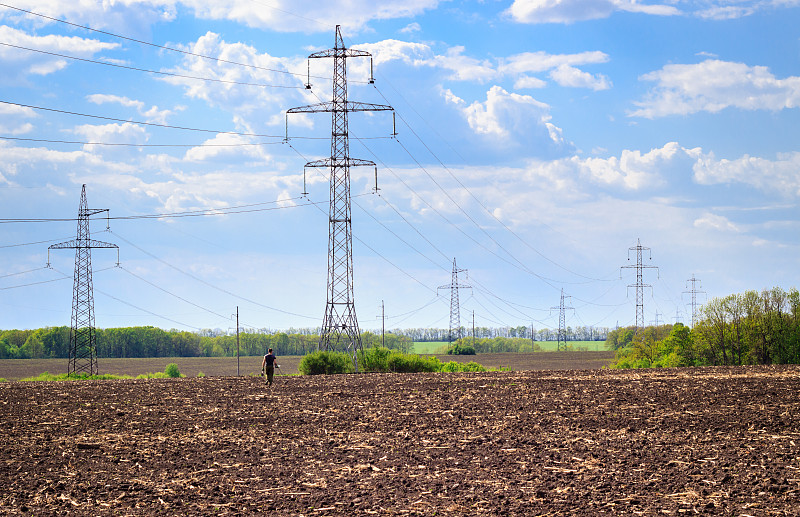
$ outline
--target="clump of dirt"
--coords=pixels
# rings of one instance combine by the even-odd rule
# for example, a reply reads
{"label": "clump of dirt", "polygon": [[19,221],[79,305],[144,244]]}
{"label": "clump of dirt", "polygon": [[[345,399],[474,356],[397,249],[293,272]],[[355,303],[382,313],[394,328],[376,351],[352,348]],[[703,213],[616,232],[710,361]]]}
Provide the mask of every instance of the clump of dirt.
{"label": "clump of dirt", "polygon": [[636,514],[800,515],[800,368],[792,366],[680,369],[622,372],[605,370],[463,374],[372,374],[320,377],[281,377],[271,390],[258,378],[214,377],[180,379],[0,384],[0,484],[0,512],[50,514],[68,512],[81,515],[244,514],[269,511],[281,515],[443,515]]}

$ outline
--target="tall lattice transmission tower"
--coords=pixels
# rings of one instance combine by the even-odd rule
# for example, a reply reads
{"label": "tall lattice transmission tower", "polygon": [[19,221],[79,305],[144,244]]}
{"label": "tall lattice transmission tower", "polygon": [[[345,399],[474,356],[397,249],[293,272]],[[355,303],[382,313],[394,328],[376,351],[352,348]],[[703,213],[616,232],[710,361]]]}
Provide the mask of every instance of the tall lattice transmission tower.
{"label": "tall lattice transmission tower", "polygon": [[697,295],[706,293],[705,291],[698,289],[700,282],[693,274],[691,278],[687,280],[687,288],[689,287],[688,284],[692,284],[690,290],[682,292],[685,294],[691,294],[691,324],[694,329],[697,312]]}
{"label": "tall lattice transmission tower", "polygon": [[643,283],[643,270],[650,268],[658,269],[658,266],[647,265],[643,265],[643,251],[647,250],[650,254],[649,260],[652,260],[652,254],[650,248],[642,246],[639,239],[637,237],[637,245],[629,248],[628,257],[628,261],[630,261],[630,251],[636,251],[637,262],[635,266],[633,265],[622,266],[621,269],[626,268],[636,268],[636,284],[629,284],[627,288],[636,287],[636,329],[645,327],[643,293],[646,287],[652,288],[652,285]]}
{"label": "tall lattice transmission tower", "polygon": [[[551,310],[559,309],[559,326],[557,340],[558,338],[557,351],[567,351],[567,346],[566,321],[565,312],[567,310],[574,310],[573,307],[565,305],[565,298],[570,298],[572,296],[567,296],[565,297],[563,287],[561,291],[560,303],[558,307],[551,307]],[[563,348],[561,347],[563,342]]]}
{"label": "tall lattice transmission tower", "polygon": [[58,249],[75,249],[75,260],[72,311],[70,334],[68,375],[76,375],[83,374],[96,375],[98,371],[96,345],[91,255],[91,248],[119,248],[114,244],[94,240],[90,238],[89,217],[109,210],[88,208],[86,196],[86,185],[83,184],[78,214],[77,234],[76,239],[52,245],[48,249],[48,268],[49,266],[49,250]]}
{"label": "tall lattice transmission tower", "polygon": [[[333,85],[331,101],[289,109],[287,113],[287,129],[289,113],[315,113],[328,112],[332,113],[330,158],[309,162],[306,167],[328,168],[330,172],[329,233],[328,258],[327,299],[318,348],[326,350],[345,350],[351,355],[356,371],[358,371],[357,354],[362,348],[354,301],[351,212],[350,168],[356,166],[376,166],[375,162],[349,157],[348,113],[364,111],[393,111],[391,106],[349,101],[347,97],[347,77],[346,68],[347,58],[372,56],[368,52],[346,48],[341,35],[340,26],[336,25],[335,47],[308,55],[308,59],[333,58]],[[371,76],[370,83],[375,81]]]}
{"label": "tall lattice transmission tower", "polygon": [[456,260],[454,257],[451,279],[451,284],[440,286],[436,289],[449,289],[451,294],[450,299],[450,315],[448,341],[450,343],[463,337],[462,329],[460,323],[460,316],[459,289],[471,289],[471,286],[459,282],[458,277],[459,272],[467,275],[467,270],[458,268],[456,264]]}

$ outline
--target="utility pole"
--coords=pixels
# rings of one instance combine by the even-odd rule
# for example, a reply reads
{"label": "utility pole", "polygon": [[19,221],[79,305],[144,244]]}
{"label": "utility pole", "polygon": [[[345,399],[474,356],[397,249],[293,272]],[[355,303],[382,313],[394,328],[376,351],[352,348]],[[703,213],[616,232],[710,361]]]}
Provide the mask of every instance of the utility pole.
{"label": "utility pole", "polygon": [[[370,166],[375,168],[376,188],[377,190],[377,167],[373,161],[349,158],[348,113],[364,111],[394,111],[391,106],[355,102],[347,100],[347,86],[346,63],[348,57],[372,57],[368,52],[345,48],[339,25],[336,25],[334,48],[310,54],[308,59],[329,58],[334,59],[332,101],[289,109],[287,113],[287,141],[288,137],[288,113],[315,113],[332,112],[331,153],[330,158],[308,162],[305,167],[329,168],[330,174],[329,229],[327,298],[318,350],[346,350],[351,356],[356,372],[358,368],[357,353],[362,350],[361,338],[355,310],[353,283],[351,209],[350,176],[350,166]],[[309,83],[306,87],[311,88],[309,72]],[[370,84],[375,81],[370,76]]]}
{"label": "utility pole", "polygon": [[652,254],[649,247],[644,247],[640,244],[640,240],[637,238],[637,246],[629,248],[628,261],[630,261],[630,252],[635,250],[637,255],[637,261],[635,266],[631,265],[623,266],[621,268],[636,268],[636,284],[631,284],[626,287],[636,287],[636,329],[643,328],[645,324],[644,313],[643,292],[646,287],[652,288],[652,285],[643,283],[643,269],[652,268],[658,269],[658,266],[647,265],[643,265],[642,260],[642,253],[645,249],[650,252],[650,260],[652,260]]}
{"label": "utility pole", "polygon": [[475,336],[475,314],[473,309],[472,314],[472,333],[473,349],[475,346],[475,341],[476,343]]}
{"label": "utility pole", "polygon": [[460,284],[458,280],[458,273],[466,273],[467,269],[459,269],[456,264],[456,260],[454,257],[451,279],[451,284],[439,286],[436,290],[443,289],[449,289],[451,293],[450,308],[450,316],[448,340],[450,345],[455,340],[463,338],[460,323],[460,310],[458,289],[471,289],[471,286],[464,284]]}
{"label": "utility pole", "polygon": [[698,287],[701,287],[699,279],[695,278],[694,273],[691,278],[687,280],[687,288],[689,283],[691,283],[691,288],[689,291],[685,291],[681,294],[691,294],[691,323],[693,329],[695,325],[696,316],[697,312],[697,294],[706,294],[706,292],[702,290],[698,289]]}
{"label": "utility pole", "polygon": [[237,339],[236,337],[237,347],[237,377],[240,376],[240,339],[239,334],[240,330],[239,325],[239,309],[237,305],[236,310],[236,333]]}
{"label": "utility pole", "polygon": [[[563,343],[563,350],[567,351],[567,342],[565,316],[565,309],[574,310],[574,308],[570,306],[565,306],[565,297],[563,287],[561,290],[560,305],[557,307],[551,307],[551,310],[559,309],[559,327],[557,339],[558,339],[557,347],[557,351],[562,351],[562,341]],[[570,298],[572,296],[566,296],[566,298]]]}
{"label": "utility pole", "polygon": [[75,249],[75,260],[72,309],[69,351],[68,376],[86,373],[93,375],[98,374],[95,327],[91,253],[91,248],[112,248],[118,251],[117,264],[119,266],[119,253],[117,245],[105,242],[92,240],[90,236],[89,217],[110,210],[106,209],[89,209],[87,205],[86,192],[86,185],[83,184],[78,214],[78,222],[76,239],[52,245],[48,249],[48,260],[47,267],[50,267],[49,250],[56,249]]}
{"label": "utility pole", "polygon": [[384,300],[382,300],[382,347],[386,348],[385,347],[385,309]]}

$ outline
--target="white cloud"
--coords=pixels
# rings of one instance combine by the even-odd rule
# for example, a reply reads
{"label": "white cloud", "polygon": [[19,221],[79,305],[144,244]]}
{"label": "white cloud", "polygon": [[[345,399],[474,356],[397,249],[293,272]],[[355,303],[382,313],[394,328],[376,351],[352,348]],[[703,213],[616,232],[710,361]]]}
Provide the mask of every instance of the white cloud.
{"label": "white cloud", "polygon": [[780,154],[775,160],[745,155],[734,160],[722,159],[717,160],[712,152],[699,157],[693,168],[695,179],[700,185],[734,184],[745,185],[775,196],[800,198],[800,152]]}
{"label": "white cloud", "polygon": [[567,24],[579,21],[606,18],[616,11],[622,11],[637,12],[654,15],[676,15],[681,13],[675,6],[659,4],[641,4],[634,0],[515,0],[511,7],[506,12],[516,21],[522,23],[563,23]]}
{"label": "white cloud", "polygon": [[707,60],[697,64],[678,64],[666,65],[662,69],[642,76],[643,80],[657,82],[655,88],[642,100],[634,103],[639,107],[628,115],[649,118],[655,118],[670,115],[684,115],[704,111],[715,113],[729,107],[751,110],[777,110],[800,107],[800,77],[794,76],[783,79],[776,78],[767,67],[715,60]]}
{"label": "white cloud", "polygon": [[[346,2],[320,2],[313,0],[272,0],[268,3],[249,0],[230,0],[223,2],[216,0],[139,0],[109,1],[77,0],[66,2],[62,0],[17,0],[14,5],[25,9],[55,17],[66,18],[74,22],[89,23],[95,26],[117,28],[135,24],[141,26],[174,19],[181,9],[191,10],[198,18],[212,20],[227,20],[243,24],[250,27],[268,29],[281,32],[328,32],[337,24],[341,24],[343,30],[351,32],[363,29],[370,21],[412,17],[438,6],[439,0],[384,0],[377,2],[370,0],[353,0]],[[12,11],[7,15],[20,16]]]}
{"label": "white cloud", "polygon": [[33,109],[26,107],[9,104],[0,104],[0,133],[15,135],[19,135],[27,133],[33,130],[34,125],[26,120],[37,116]]}
{"label": "white cloud", "polygon": [[[121,124],[117,123],[102,125],[83,125],[77,126],[72,130],[76,134],[82,136],[89,142],[98,142],[118,144],[143,144],[147,142],[148,136],[144,128],[136,124],[126,122]],[[88,152],[105,151],[110,151],[109,146],[95,145],[90,143],[83,146],[84,150]]]}
{"label": "white cloud", "polygon": [[419,23],[415,22],[414,22],[401,29],[399,32],[406,34],[412,34],[421,31],[421,27]]}
{"label": "white cloud", "polygon": [[203,142],[203,146],[193,147],[186,152],[184,159],[188,161],[199,162],[207,162],[211,160],[228,159],[232,159],[237,163],[241,163],[244,158],[251,158],[264,162],[270,157],[265,151],[266,146],[253,145],[254,142],[252,138],[245,137],[228,133],[219,133],[213,138]]}
{"label": "white cloud", "polygon": [[610,80],[605,76],[599,74],[593,75],[568,65],[561,65],[550,72],[550,77],[557,83],[562,86],[568,87],[587,88],[592,89],[596,91],[609,89],[612,86]]}
{"label": "white cloud", "polygon": [[[154,105],[146,109],[146,104],[141,101],[135,100],[122,96],[107,94],[92,94],[87,96],[87,100],[91,102],[99,105],[107,103],[115,103],[127,107],[135,108],[139,114],[145,117],[145,121],[162,124],[166,124],[167,118],[175,112],[171,110],[160,110]],[[177,111],[183,110],[180,107]]]}
{"label": "white cloud", "polygon": [[[75,36],[46,35],[42,36],[32,35],[18,29],[3,25],[0,29],[0,41],[11,45],[80,57],[92,57],[100,51],[118,48],[119,44],[102,42],[98,40],[82,38]],[[0,59],[6,63],[6,76],[18,73],[23,76],[30,75],[48,75],[63,69],[69,64],[65,59],[40,53],[0,44]]]}
{"label": "white cloud", "polygon": [[450,79],[455,80],[485,82],[490,80],[495,77],[497,72],[491,62],[487,60],[479,60],[462,54],[465,50],[463,46],[456,46],[448,49],[445,55],[437,55],[423,64],[430,66],[435,66],[452,72]]}
{"label": "white cloud", "polygon": [[470,127],[476,134],[485,136],[492,140],[493,145],[508,147],[519,145],[526,147],[526,152],[532,155],[545,155],[549,156],[562,154],[572,146],[563,139],[562,130],[551,122],[550,106],[529,96],[508,92],[501,87],[496,85],[488,89],[485,102],[475,101],[469,104],[448,90],[443,92],[445,99],[465,117]]}
{"label": "white cloud", "polygon": [[543,80],[535,77],[527,76],[521,76],[514,82],[514,88],[519,90],[520,89],[536,89],[543,88],[548,84]]}
{"label": "white cloud", "polygon": [[535,52],[526,52],[510,56],[502,60],[499,67],[500,72],[507,75],[542,72],[554,69],[563,65],[576,66],[591,64],[605,63],[609,61],[609,56],[603,52],[599,51],[590,51],[573,54],[551,54],[541,51]]}
{"label": "white cloud", "polygon": [[[209,60],[193,56],[185,56],[181,65],[169,71],[176,73],[238,82],[275,85],[271,88],[267,87],[203,81],[177,77],[167,77],[163,81],[184,87],[185,94],[191,98],[201,99],[212,106],[220,107],[244,116],[266,108],[277,113],[295,104],[305,104],[308,99],[301,99],[305,74],[298,76],[280,71],[305,70],[305,59],[293,61],[289,59],[274,57],[266,53],[259,53],[254,47],[240,43],[227,43],[217,34],[209,32],[184,49],[195,54],[217,57],[224,60],[252,65],[248,67]],[[261,124],[277,124],[283,122],[283,117],[264,120],[259,119]]]}
{"label": "white cloud", "polygon": [[708,229],[716,231],[729,232],[740,232],[739,228],[725,217],[715,214],[705,213],[693,222],[694,227],[701,229]]}

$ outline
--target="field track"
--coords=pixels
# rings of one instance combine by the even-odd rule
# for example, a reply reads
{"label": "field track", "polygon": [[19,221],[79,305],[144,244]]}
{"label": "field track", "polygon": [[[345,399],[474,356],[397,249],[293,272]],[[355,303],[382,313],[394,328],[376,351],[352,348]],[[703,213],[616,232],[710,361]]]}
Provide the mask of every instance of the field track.
{"label": "field track", "polygon": [[435,515],[702,515],[800,516],[800,366],[764,366],[635,371],[589,370],[498,372],[467,374],[375,374],[278,378],[275,386],[268,390],[260,378],[219,377],[53,383],[0,382],[0,514],[57,515],[284,515],[288,516]]}
{"label": "field track", "polygon": [[[532,354],[482,354],[474,356],[437,356],[443,361],[457,360],[462,362],[476,361],[488,367],[510,367],[515,371],[561,369],[586,369],[599,368],[609,363],[614,357],[613,352],[539,352]],[[167,364],[175,362],[182,374],[194,378],[200,371],[209,376],[235,376],[237,372],[237,361],[236,357],[220,358],[196,358],[178,357],[173,358],[118,359],[102,358],[98,360],[100,373],[137,375],[145,373],[163,372]],[[12,380],[36,376],[46,371],[55,374],[66,373],[67,359],[19,359],[17,360],[0,360],[0,378]],[[239,373],[244,376],[259,374],[262,357],[249,356],[239,358]],[[281,356],[278,361],[281,366],[280,374],[296,374],[300,356]]]}

